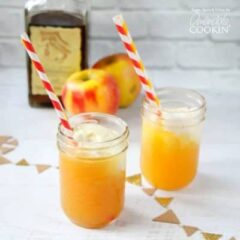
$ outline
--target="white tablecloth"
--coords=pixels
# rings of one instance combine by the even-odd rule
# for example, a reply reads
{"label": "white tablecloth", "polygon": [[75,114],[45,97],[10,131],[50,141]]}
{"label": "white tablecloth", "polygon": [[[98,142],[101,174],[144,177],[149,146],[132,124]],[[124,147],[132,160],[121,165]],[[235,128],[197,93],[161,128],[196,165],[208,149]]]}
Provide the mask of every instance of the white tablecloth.
{"label": "white tablecloth", "polygon": [[[240,85],[226,89],[228,78],[225,84],[221,82],[222,87],[216,88],[198,86],[201,93],[206,97],[208,105],[207,119],[204,131],[198,176],[190,186],[180,191],[167,193],[158,191],[151,196],[147,195],[139,186],[127,182],[125,209],[119,218],[111,225],[101,230],[88,230],[80,228],[74,225],[64,216],[59,203],[58,162],[55,136],[58,121],[52,109],[30,108],[27,101],[27,91],[25,70],[18,69],[0,70],[0,136],[9,135],[18,140],[19,144],[15,150],[8,153],[3,156],[7,162],[0,165],[0,240],[63,240],[82,239],[86,240],[129,239],[147,240],[168,239],[234,239],[240,239],[240,161],[239,157],[240,141]],[[128,122],[131,132],[127,163],[127,176],[140,173],[139,166],[140,116],[140,106],[139,101],[126,110],[121,110],[118,115]],[[156,201],[156,197],[163,201],[169,199],[169,204],[162,204]],[[178,85],[179,80],[168,84],[163,81],[163,85]]]}

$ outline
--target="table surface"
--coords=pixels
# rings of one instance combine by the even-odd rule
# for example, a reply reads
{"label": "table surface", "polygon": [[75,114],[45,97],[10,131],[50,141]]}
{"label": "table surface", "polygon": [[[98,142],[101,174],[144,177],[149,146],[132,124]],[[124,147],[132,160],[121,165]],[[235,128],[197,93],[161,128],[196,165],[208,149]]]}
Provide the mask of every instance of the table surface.
{"label": "table surface", "polygon": [[[127,184],[125,209],[118,220],[109,226],[101,230],[87,230],[78,227],[69,222],[62,212],[59,202],[58,169],[58,159],[56,145],[56,130],[58,122],[53,109],[33,108],[28,106],[26,75],[24,69],[0,69],[0,136],[9,135],[18,140],[19,144],[15,150],[3,156],[12,164],[0,164],[0,240],[36,239],[41,240],[62,239],[209,239],[207,233],[215,234],[212,239],[240,239],[240,161],[239,157],[240,141],[240,84],[227,78],[222,78],[220,83],[213,85],[196,83],[196,89],[206,97],[208,110],[205,125],[201,150],[199,172],[197,177],[191,185],[181,191],[168,193],[157,191],[154,196],[149,196],[143,192],[141,188],[132,184]],[[119,110],[118,115],[128,123],[130,130],[130,144],[127,162],[127,175],[139,174],[140,110],[140,99],[128,109]],[[152,218],[170,211],[175,213],[179,220],[179,224],[158,222],[153,222]],[[157,193],[162,197],[173,197],[173,202],[166,208],[153,200]],[[189,238],[184,229],[185,225],[196,228]],[[179,78],[168,83],[163,80],[163,85],[179,86]],[[43,164],[50,167],[46,170],[39,173],[37,167]],[[26,160],[27,164],[18,164],[22,159]]]}

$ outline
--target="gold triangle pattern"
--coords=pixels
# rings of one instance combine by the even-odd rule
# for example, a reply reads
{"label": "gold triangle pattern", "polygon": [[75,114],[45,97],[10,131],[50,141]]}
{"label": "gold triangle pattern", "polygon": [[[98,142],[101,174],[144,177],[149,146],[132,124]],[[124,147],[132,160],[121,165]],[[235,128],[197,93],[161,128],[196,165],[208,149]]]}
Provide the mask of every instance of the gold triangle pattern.
{"label": "gold triangle pattern", "polygon": [[176,224],[180,224],[180,222],[175,213],[171,210],[167,210],[166,212],[154,218],[153,221],[161,222],[166,223]]}
{"label": "gold triangle pattern", "polygon": [[165,208],[169,206],[168,205],[172,202],[173,198],[158,197],[155,197],[155,199],[161,206]]}
{"label": "gold triangle pattern", "polygon": [[9,152],[13,151],[15,148],[9,147],[5,147],[1,146],[0,149],[0,153],[3,154],[3,155],[8,153]]}
{"label": "gold triangle pattern", "polygon": [[208,233],[206,232],[202,232],[202,234],[205,239],[206,240],[217,240],[221,238],[223,236],[219,234]]}
{"label": "gold triangle pattern", "polygon": [[30,164],[24,159],[21,160],[15,164],[18,166],[29,166]]}
{"label": "gold triangle pattern", "polygon": [[141,174],[137,174],[130,176],[126,178],[127,182],[128,182],[135,185],[140,186],[142,185],[141,176]]}
{"label": "gold triangle pattern", "polygon": [[17,140],[10,136],[0,136],[0,154],[4,155],[5,154],[14,150],[18,144]]}
{"label": "gold triangle pattern", "polygon": [[192,236],[195,232],[199,230],[197,227],[184,225],[182,227],[188,237]]}
{"label": "gold triangle pattern", "polygon": [[[14,138],[10,136],[0,136],[0,165],[7,164],[14,164],[17,166],[28,166],[32,165],[25,159],[22,159],[16,163],[13,162],[2,156],[3,155],[14,150],[18,144],[18,141]],[[43,164],[34,164],[31,166],[36,166],[37,171],[39,174],[45,171],[51,167],[52,167],[51,165]],[[139,176],[141,179],[140,173]],[[55,168],[58,169],[58,167]]]}
{"label": "gold triangle pattern", "polygon": [[[12,163],[11,161],[1,156],[1,154],[5,154],[14,150],[18,144],[17,140],[10,136],[0,136],[0,165]],[[169,209],[164,213],[154,218],[153,221],[158,222],[176,224],[180,224],[180,222],[178,218],[175,213],[171,210]],[[141,174],[136,174],[126,178],[126,181],[130,183],[138,186],[142,186]],[[219,240],[222,236],[221,234],[217,234],[204,232],[201,232],[201,233],[205,240]],[[174,199],[172,198],[155,197],[155,199],[160,205],[164,207],[168,207],[171,202]],[[197,227],[185,225],[180,226],[182,227],[188,237],[192,236],[193,234],[199,230]],[[53,166],[51,166],[46,164],[35,164],[36,168],[39,174],[40,174],[48,169]],[[156,189],[154,188],[144,188],[142,189],[147,195],[151,196],[155,193]],[[17,166],[28,166],[30,165],[24,158],[16,163]],[[233,237],[228,240],[237,240],[235,239],[237,238]],[[58,165],[54,168],[59,169]]]}
{"label": "gold triangle pattern", "polygon": [[1,156],[0,157],[0,165],[7,164],[11,163],[9,160]]}
{"label": "gold triangle pattern", "polygon": [[6,142],[10,139],[12,138],[9,136],[0,136],[0,145],[1,145]]}
{"label": "gold triangle pattern", "polygon": [[156,191],[156,189],[154,188],[143,188],[143,190],[142,188],[143,192],[150,196],[152,196]]}
{"label": "gold triangle pattern", "polygon": [[38,164],[37,163],[36,168],[39,174],[45,171],[52,166],[44,164]]}

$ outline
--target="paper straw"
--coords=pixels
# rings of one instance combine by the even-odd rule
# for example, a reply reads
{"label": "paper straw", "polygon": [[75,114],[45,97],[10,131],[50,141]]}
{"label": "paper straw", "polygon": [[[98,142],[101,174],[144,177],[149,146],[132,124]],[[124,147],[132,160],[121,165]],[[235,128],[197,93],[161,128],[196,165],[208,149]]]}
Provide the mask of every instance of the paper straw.
{"label": "paper straw", "polygon": [[160,102],[155,92],[152,84],[148,77],[143,63],[140,57],[135,44],[131,36],[126,23],[122,15],[118,15],[112,18],[115,25],[127,53],[129,57],[132,61],[134,69],[136,73],[139,77],[140,81],[145,92],[146,97],[149,102],[158,106]]}
{"label": "paper straw", "polygon": [[27,34],[24,32],[21,36],[22,42],[39,76],[48,95],[57,114],[63,126],[68,130],[72,131],[72,129],[70,125],[63,107],[54,90],[52,85],[47,76],[44,68],[40,61],[38,56]]}

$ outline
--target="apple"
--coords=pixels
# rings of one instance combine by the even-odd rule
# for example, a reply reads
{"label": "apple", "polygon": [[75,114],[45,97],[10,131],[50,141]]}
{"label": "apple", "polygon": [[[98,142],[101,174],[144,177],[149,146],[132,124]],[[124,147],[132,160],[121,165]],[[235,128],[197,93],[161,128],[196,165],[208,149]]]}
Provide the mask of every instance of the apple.
{"label": "apple", "polygon": [[113,76],[116,81],[120,91],[120,102],[119,106],[122,107],[126,107],[133,103],[134,101],[137,97],[141,89],[141,85],[138,77],[134,69],[131,61],[127,54],[122,53],[118,53],[118,54],[111,55],[103,58],[96,62],[92,67],[96,69],[100,69],[104,70]]}
{"label": "apple", "polygon": [[103,70],[97,69],[87,69],[72,74],[66,82],[63,88],[62,95],[62,101],[66,109],[72,114],[77,114],[83,112],[101,112],[106,113],[115,114],[119,106],[119,90],[116,82],[110,74]]}

